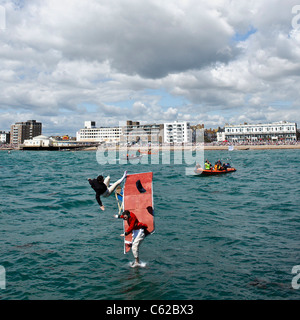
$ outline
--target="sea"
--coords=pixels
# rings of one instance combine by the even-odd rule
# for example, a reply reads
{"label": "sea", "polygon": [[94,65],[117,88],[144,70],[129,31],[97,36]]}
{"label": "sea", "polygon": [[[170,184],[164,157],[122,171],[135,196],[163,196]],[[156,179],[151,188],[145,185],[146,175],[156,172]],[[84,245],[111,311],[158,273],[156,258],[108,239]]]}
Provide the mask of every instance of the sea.
{"label": "sea", "polygon": [[[204,158],[213,163],[219,159],[228,162],[236,168],[237,172],[216,176],[197,176],[187,173],[187,166],[181,151],[172,151],[168,162],[163,160],[163,151],[155,163],[140,161],[136,163],[100,163],[96,152],[28,151],[0,151],[0,300],[212,300],[298,300],[300,296],[300,161],[300,150],[279,150],[261,150],[205,151]],[[124,254],[122,233],[123,229],[122,221],[113,217],[118,211],[115,195],[102,199],[106,211],[101,211],[95,199],[95,193],[86,179],[109,174],[112,182],[120,178],[126,169],[128,174],[152,171],[155,224],[155,233],[146,238],[140,248],[141,267],[131,268],[132,253]]]}

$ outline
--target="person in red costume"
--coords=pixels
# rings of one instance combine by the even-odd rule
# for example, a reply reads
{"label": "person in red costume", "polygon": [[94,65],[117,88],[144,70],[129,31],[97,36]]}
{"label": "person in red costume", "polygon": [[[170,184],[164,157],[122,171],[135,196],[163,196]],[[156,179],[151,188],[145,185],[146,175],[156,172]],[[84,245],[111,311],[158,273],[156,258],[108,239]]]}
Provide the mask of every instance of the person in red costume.
{"label": "person in red costume", "polygon": [[139,248],[141,244],[141,243],[144,239],[149,233],[147,230],[148,226],[147,225],[140,222],[137,218],[134,213],[127,210],[126,210],[121,214],[123,215],[118,215],[114,216],[117,218],[121,218],[127,221],[128,227],[125,233],[120,235],[122,236],[126,236],[131,233],[132,233],[132,252],[135,259],[135,262],[133,266],[139,265]]}

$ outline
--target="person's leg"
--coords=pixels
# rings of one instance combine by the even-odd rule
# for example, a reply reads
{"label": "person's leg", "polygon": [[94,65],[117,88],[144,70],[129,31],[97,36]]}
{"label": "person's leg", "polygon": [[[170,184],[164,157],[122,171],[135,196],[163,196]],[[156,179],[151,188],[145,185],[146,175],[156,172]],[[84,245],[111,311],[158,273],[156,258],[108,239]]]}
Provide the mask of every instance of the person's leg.
{"label": "person's leg", "polygon": [[132,245],[132,252],[135,259],[135,264],[139,264],[139,248],[141,244],[145,237],[144,230],[142,229],[140,229],[137,235],[133,240]]}
{"label": "person's leg", "polygon": [[108,176],[104,179],[104,183],[108,188],[110,184],[110,176]]}
{"label": "person's leg", "polygon": [[117,187],[117,186],[121,184],[126,177],[127,175],[127,171],[125,171],[121,179],[118,180],[110,186],[108,186],[108,195],[104,195],[106,196],[109,196]]}

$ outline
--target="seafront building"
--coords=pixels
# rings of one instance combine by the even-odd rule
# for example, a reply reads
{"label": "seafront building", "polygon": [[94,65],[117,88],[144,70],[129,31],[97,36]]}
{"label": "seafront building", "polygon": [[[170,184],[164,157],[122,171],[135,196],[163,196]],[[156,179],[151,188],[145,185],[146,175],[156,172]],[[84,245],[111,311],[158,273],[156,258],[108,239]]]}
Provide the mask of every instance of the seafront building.
{"label": "seafront building", "polygon": [[42,123],[38,122],[35,120],[29,120],[25,122],[18,122],[12,125],[11,128],[10,143],[13,144],[18,145],[22,144],[25,140],[32,139],[42,133]]}
{"label": "seafront building", "polygon": [[185,121],[181,122],[176,121],[172,122],[164,123],[164,142],[169,144],[173,144],[188,143],[192,142],[192,131],[190,127],[190,123]]}
{"label": "seafront building", "polygon": [[288,142],[297,141],[297,124],[293,122],[282,121],[278,122],[261,124],[250,124],[246,123],[237,125],[232,125],[226,124],[224,130],[219,130],[217,134],[217,141],[220,142],[224,141],[241,143],[248,142],[256,142],[263,141],[268,142],[284,141]]}
{"label": "seafront building", "polygon": [[53,141],[52,139],[48,137],[43,135],[38,135],[40,136],[37,136],[32,139],[28,139],[24,140],[23,145],[26,148],[31,147],[38,148],[42,147],[45,148],[52,147],[53,145]]}
{"label": "seafront building", "polygon": [[163,142],[163,124],[141,124],[140,122],[136,122],[128,120],[124,126],[121,122],[122,132],[121,138],[120,140],[121,144],[133,144],[138,143],[144,145],[151,143],[152,144],[157,144]]}
{"label": "seafront building", "polygon": [[0,144],[5,144],[10,143],[10,134],[8,131],[8,133],[4,131],[0,131]]}
{"label": "seafront building", "polygon": [[[135,144],[144,145],[176,144],[191,143],[196,141],[196,130],[204,130],[204,124],[199,124],[195,126],[191,126],[189,122],[185,121],[177,121],[160,124],[153,123],[151,124],[143,124],[137,121],[128,120],[125,122],[120,122],[119,127],[114,127],[110,128],[104,127],[96,127],[96,121],[85,121],[85,127],[79,130],[76,135],[77,141],[83,142],[106,143],[116,143],[122,145],[133,145]],[[215,135],[217,130],[210,130],[203,132],[211,141]]]}
{"label": "seafront building", "polygon": [[79,142],[95,142],[104,143],[102,142],[111,143],[119,143],[122,132],[122,128],[118,127],[96,127],[96,122],[94,121],[85,121],[84,128],[79,130],[76,134],[76,140]]}
{"label": "seafront building", "polygon": [[52,137],[48,137],[43,135],[38,135],[40,136],[37,136],[32,139],[24,140],[23,144],[18,147],[23,150],[73,150],[85,148],[89,147],[94,146],[94,144],[86,142],[78,142],[75,140],[62,140],[61,138],[58,140]]}
{"label": "seafront building", "polygon": [[96,127],[96,121],[85,121],[85,126],[76,133],[76,137],[77,141],[82,142],[91,142],[120,144],[132,144],[139,143],[158,142],[163,140],[159,137],[162,132],[162,125],[150,124],[143,125],[138,122],[129,120],[125,123],[120,122],[120,126],[116,127]]}

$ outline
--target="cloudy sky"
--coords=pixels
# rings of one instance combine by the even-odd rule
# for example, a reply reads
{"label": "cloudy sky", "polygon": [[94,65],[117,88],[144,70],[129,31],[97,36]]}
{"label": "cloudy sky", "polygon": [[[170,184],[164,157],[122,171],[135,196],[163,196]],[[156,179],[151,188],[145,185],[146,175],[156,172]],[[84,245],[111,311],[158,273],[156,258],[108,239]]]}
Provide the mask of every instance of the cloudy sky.
{"label": "cloudy sky", "polygon": [[215,128],[226,124],[270,122],[285,120],[297,122],[300,127],[300,0],[216,0],[212,1],[192,0],[27,0],[0,0],[0,130],[8,131],[12,123],[34,119],[43,122],[43,134],[75,134],[84,124],[85,120],[95,120],[98,126],[114,126],[127,119],[155,123],[178,120],[188,120],[193,124],[204,123],[207,128]]}

